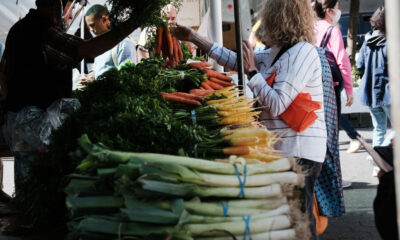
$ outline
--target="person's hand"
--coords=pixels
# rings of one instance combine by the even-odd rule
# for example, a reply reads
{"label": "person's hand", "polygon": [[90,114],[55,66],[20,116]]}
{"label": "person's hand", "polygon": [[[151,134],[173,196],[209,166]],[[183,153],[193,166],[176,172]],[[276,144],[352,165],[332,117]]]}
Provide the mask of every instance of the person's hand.
{"label": "person's hand", "polygon": [[353,94],[347,94],[347,99],[346,106],[351,106],[353,103],[354,99]]}
{"label": "person's hand", "polygon": [[173,35],[179,40],[183,41],[187,41],[192,42],[193,38],[193,37],[196,33],[191,28],[177,24],[176,25],[176,26],[172,28],[171,29]]}
{"label": "person's hand", "polygon": [[94,72],[92,72],[88,74],[82,74],[78,83],[77,84],[77,88],[80,89],[87,87],[88,85],[94,81]]}
{"label": "person's hand", "polygon": [[243,60],[244,70],[246,74],[247,74],[254,70],[257,70],[254,59],[254,52],[253,48],[250,43],[250,42],[245,40],[244,42],[243,40]]}

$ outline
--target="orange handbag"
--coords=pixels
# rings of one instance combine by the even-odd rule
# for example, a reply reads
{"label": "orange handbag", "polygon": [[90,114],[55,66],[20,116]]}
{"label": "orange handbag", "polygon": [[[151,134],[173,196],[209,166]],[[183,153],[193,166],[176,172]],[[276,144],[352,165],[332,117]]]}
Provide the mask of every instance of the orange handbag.
{"label": "orange handbag", "polygon": [[[299,93],[291,104],[280,116],[284,122],[294,130],[298,132],[302,132],[312,125],[318,117],[314,112],[314,111],[322,108],[322,103],[317,101],[313,101],[309,93]],[[274,73],[265,80],[271,88],[275,81],[276,73]]]}
{"label": "orange handbag", "polygon": [[326,229],[328,225],[328,217],[319,214],[318,204],[314,193],[314,198],[313,213],[316,220],[316,231],[318,235],[321,235]]}

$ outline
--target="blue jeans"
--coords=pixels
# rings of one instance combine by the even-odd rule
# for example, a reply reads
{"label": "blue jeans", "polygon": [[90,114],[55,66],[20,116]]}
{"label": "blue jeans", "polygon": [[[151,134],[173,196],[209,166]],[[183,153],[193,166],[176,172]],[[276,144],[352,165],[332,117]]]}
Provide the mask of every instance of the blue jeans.
{"label": "blue jeans", "polygon": [[335,87],[335,91],[336,99],[337,104],[339,129],[340,129],[344,130],[349,137],[350,138],[354,140],[357,139],[358,136],[360,136],[358,133],[347,118],[344,117],[341,113],[341,97],[340,99],[341,92],[343,88]]}
{"label": "blue jeans", "polygon": [[390,104],[386,106],[378,107],[372,108],[374,107],[370,107],[371,116],[373,125],[374,126],[373,135],[373,147],[382,145],[385,139],[385,137],[387,126],[387,119],[391,120]]}

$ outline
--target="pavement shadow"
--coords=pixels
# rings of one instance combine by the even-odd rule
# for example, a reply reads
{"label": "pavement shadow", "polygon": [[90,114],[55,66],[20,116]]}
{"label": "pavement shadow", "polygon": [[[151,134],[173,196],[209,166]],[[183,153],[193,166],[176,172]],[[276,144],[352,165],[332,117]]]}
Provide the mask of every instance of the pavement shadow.
{"label": "pavement shadow", "polygon": [[[339,145],[346,145],[350,144],[350,141],[339,141]],[[373,140],[372,142],[372,139],[368,138],[365,138],[366,142],[370,144],[372,144]]]}
{"label": "pavement shadow", "polygon": [[352,182],[352,185],[349,187],[344,189],[344,191],[352,189],[377,189],[377,185],[376,184],[372,184],[368,182]]}

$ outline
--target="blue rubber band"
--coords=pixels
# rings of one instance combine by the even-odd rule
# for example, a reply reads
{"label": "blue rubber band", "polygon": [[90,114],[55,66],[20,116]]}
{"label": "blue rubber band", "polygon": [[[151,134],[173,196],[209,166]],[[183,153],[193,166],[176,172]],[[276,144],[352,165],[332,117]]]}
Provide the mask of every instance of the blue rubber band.
{"label": "blue rubber band", "polygon": [[192,110],[191,111],[191,115],[192,123],[195,127],[197,125],[196,112],[194,109]]}
{"label": "blue rubber band", "polygon": [[250,229],[250,216],[246,216],[242,217],[242,218],[245,223],[245,229],[243,237],[243,240],[246,240],[247,238],[247,233],[249,237],[249,240],[252,240]]}
{"label": "blue rubber band", "polygon": [[228,212],[229,208],[229,200],[228,202],[227,200],[225,205],[223,201],[219,202],[221,203],[223,211],[223,216],[226,217],[227,217]]}
{"label": "blue rubber band", "polygon": [[236,165],[234,165],[234,168],[238,178],[240,186],[240,191],[238,195],[239,198],[245,198],[245,195],[244,190],[246,182],[247,174],[247,165],[244,165],[243,174],[243,182],[242,180],[239,172]]}

